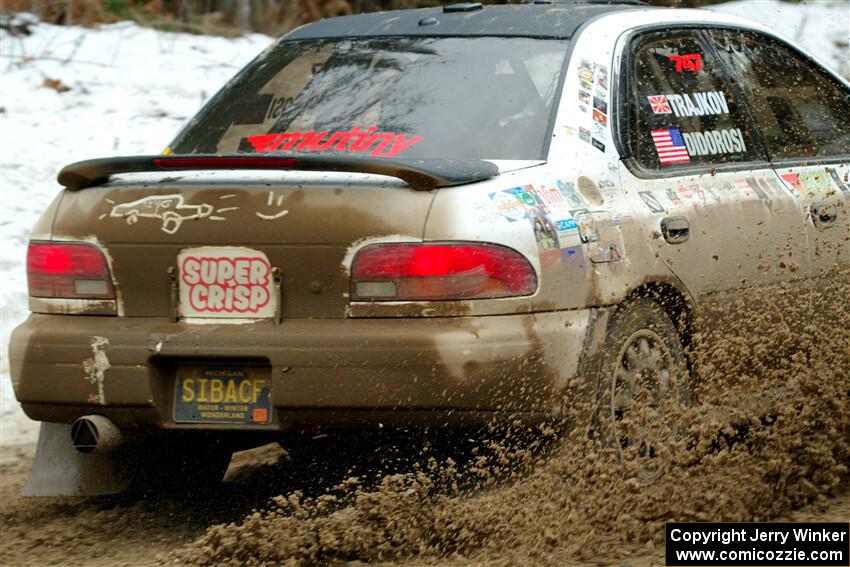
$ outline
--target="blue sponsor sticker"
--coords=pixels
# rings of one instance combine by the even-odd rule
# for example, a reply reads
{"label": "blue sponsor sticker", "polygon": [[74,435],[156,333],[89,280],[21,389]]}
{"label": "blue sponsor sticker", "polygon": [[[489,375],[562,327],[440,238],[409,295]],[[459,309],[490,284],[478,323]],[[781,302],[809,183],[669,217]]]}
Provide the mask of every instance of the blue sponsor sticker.
{"label": "blue sponsor sticker", "polygon": [[565,231],[574,230],[578,228],[578,226],[574,218],[570,218],[556,221],[556,226],[559,231]]}

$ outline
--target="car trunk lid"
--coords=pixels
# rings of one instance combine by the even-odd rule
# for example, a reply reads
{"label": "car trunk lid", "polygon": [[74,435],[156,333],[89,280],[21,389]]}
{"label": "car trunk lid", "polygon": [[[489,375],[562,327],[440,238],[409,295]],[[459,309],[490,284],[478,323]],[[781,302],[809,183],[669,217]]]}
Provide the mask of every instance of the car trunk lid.
{"label": "car trunk lid", "polygon": [[[385,176],[341,173],[261,172],[214,172],[206,171],[175,174],[174,178],[148,174],[125,176],[102,185],[64,193],[52,232],[57,240],[86,240],[98,243],[108,256],[124,316],[173,316],[176,302],[186,299],[185,293],[175,294],[175,279],[179,278],[179,265],[187,256],[248,259],[246,266],[263,258],[280,274],[280,306],[274,315],[264,309],[248,316],[298,318],[345,318],[350,280],[342,262],[351,246],[360,241],[375,238],[420,240],[434,192],[417,191],[399,181]],[[225,315],[208,312],[203,316],[218,317]]]}

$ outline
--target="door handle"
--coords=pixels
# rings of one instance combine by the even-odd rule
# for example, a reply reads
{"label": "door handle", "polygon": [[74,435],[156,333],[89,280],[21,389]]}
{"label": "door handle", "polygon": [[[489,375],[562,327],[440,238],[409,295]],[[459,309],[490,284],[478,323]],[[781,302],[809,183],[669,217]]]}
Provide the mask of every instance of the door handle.
{"label": "door handle", "polygon": [[666,217],[660,221],[661,232],[666,242],[670,244],[677,244],[682,243],[688,240],[690,227],[688,219],[683,217]]}
{"label": "door handle", "polygon": [[838,217],[835,203],[823,202],[811,203],[810,208],[811,218],[813,223],[816,228],[825,228],[836,223]]}

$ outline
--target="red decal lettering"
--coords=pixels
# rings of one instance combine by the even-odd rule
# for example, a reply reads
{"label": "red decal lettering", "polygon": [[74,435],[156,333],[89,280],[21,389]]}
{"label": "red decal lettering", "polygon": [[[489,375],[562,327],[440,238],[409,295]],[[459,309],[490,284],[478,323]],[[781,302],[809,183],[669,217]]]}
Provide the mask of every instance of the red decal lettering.
{"label": "red decal lettering", "polygon": [[187,256],[181,263],[181,282],[189,288],[188,296],[191,307],[197,312],[256,313],[268,304],[271,298],[268,288],[272,269],[266,260],[254,257],[201,257]]}
{"label": "red decal lettering", "polygon": [[394,142],[396,135],[389,133],[378,133],[380,134],[375,134],[369,138],[369,147],[375,142],[379,142],[369,154],[373,156],[381,156],[384,149]]}
{"label": "red decal lettering", "polygon": [[289,151],[302,139],[304,135],[298,132],[288,133],[279,135],[279,138],[275,146],[266,151]]}
{"label": "red decal lettering", "polygon": [[697,53],[691,53],[693,54],[675,55],[671,55],[667,58],[676,64],[676,72],[680,73],[686,71],[696,72],[702,70],[703,62],[701,54]]}
{"label": "red decal lettering", "polygon": [[406,141],[404,140],[405,136],[400,134],[395,136],[392,148],[387,152],[386,157],[392,157],[402,152],[423,139],[423,137],[418,135],[412,136]]}
{"label": "red decal lettering", "polygon": [[353,129],[354,134],[351,139],[351,143],[348,149],[354,152],[365,152],[372,143],[372,134],[378,127],[370,127],[364,132],[357,128]]}
{"label": "red decal lettering", "polygon": [[258,135],[249,137],[247,139],[257,152],[265,152],[270,151],[270,149],[280,136],[279,134],[266,134],[262,135]]}
{"label": "red decal lettering", "polygon": [[246,138],[256,152],[265,153],[294,151],[303,152],[321,152],[331,150],[342,152],[365,153],[378,157],[394,157],[423,140],[423,136],[415,135],[396,134],[389,132],[379,132],[375,125],[364,130],[356,127],[348,131],[330,133],[326,131],[316,132],[273,133],[250,136]]}
{"label": "red decal lettering", "polygon": [[322,151],[327,149],[332,145],[333,141],[322,141],[329,133],[325,131],[317,133],[315,132],[305,132],[302,140],[297,149],[299,151]]}

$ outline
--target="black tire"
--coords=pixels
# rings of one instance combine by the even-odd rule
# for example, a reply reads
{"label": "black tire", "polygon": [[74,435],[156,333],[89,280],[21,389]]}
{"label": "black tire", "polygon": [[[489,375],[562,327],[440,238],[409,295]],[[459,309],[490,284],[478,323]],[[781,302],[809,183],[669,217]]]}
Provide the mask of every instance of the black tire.
{"label": "black tire", "polygon": [[648,299],[638,298],[624,303],[614,312],[609,320],[604,350],[601,357],[598,376],[599,408],[597,419],[603,443],[616,449],[619,459],[623,464],[634,468],[634,472],[641,480],[652,481],[663,475],[672,463],[674,447],[680,438],[682,412],[691,399],[687,360],[681,340],[674,324],[658,304]]}

